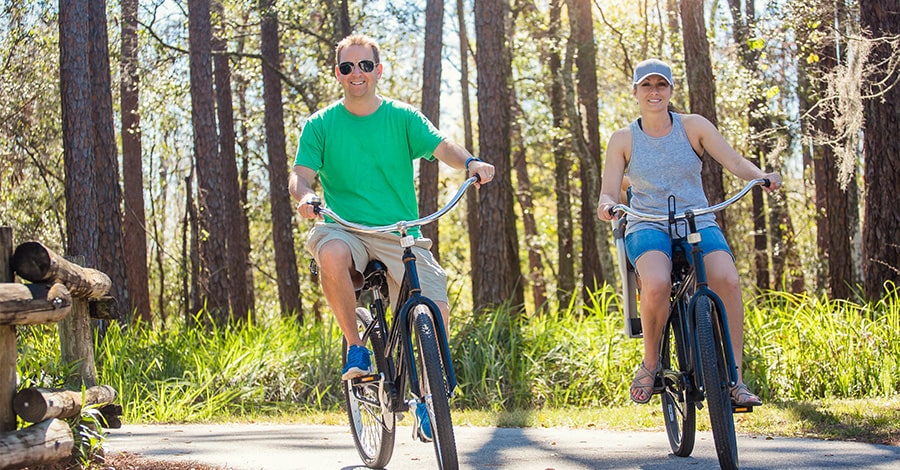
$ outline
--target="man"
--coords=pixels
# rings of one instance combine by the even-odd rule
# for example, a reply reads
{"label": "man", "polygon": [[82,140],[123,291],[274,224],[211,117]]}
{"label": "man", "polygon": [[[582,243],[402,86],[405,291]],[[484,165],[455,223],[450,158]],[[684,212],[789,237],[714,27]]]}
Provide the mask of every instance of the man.
{"label": "man", "polygon": [[[465,169],[469,175],[479,175],[481,185],[490,182],[494,175],[494,166],[476,159],[463,147],[448,141],[420,112],[409,105],[382,97],[375,90],[383,71],[377,43],[365,35],[351,35],[337,43],[334,75],[343,88],[343,98],[310,116],[303,129],[289,187],[292,196],[299,201],[297,211],[302,218],[315,218],[313,207],[307,203],[316,195],[311,187],[318,174],[327,205],[344,219],[365,225],[379,226],[419,218],[415,187],[413,161],[418,158],[437,159],[456,169]],[[402,279],[401,247],[396,239],[356,233],[344,230],[334,224],[320,223],[311,229],[306,247],[319,265],[323,292],[349,345],[347,360],[342,372],[342,379],[347,380],[369,373],[371,369],[370,353],[360,339],[356,325],[354,283],[361,283],[363,271],[370,257],[377,257],[387,265],[392,299],[397,297],[397,287]],[[428,250],[432,241],[420,237],[420,232],[415,228],[417,265],[423,294],[435,301],[441,312],[444,325],[448,324],[449,308],[445,274]],[[427,414],[421,404],[416,414],[423,421]],[[423,424],[423,431],[430,440],[430,426]]]}

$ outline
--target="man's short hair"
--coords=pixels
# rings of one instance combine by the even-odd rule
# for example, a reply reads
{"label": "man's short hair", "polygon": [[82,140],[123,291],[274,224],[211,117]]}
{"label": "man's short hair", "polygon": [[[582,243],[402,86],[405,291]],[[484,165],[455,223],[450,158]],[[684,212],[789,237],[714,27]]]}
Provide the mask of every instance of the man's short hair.
{"label": "man's short hair", "polygon": [[353,34],[346,37],[337,43],[335,51],[336,53],[336,63],[341,63],[340,54],[344,48],[354,45],[368,46],[372,49],[374,56],[374,61],[377,65],[380,61],[379,47],[377,42],[372,38],[366,35],[360,34]]}

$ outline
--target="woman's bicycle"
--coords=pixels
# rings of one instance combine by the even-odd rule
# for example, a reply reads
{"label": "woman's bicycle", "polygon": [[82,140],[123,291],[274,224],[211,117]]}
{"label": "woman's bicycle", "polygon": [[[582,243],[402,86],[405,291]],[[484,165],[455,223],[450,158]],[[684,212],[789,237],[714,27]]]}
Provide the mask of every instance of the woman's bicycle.
{"label": "woman's bicycle", "polygon": [[[314,202],[316,214],[326,215],[348,229],[364,233],[400,233],[399,242],[403,249],[403,262],[405,270],[397,302],[388,318],[387,309],[389,301],[385,265],[379,260],[371,260],[364,272],[364,285],[357,293],[357,322],[361,338],[373,354],[375,372],[343,382],[351,430],[357,450],[365,465],[371,468],[383,468],[391,459],[394,447],[397,416],[424,403],[426,407],[439,469],[458,469],[458,459],[449,405],[457,384],[451,359],[447,333],[439,309],[432,300],[422,295],[416,268],[416,258],[412,251],[414,240],[408,230],[435,221],[455,207],[465,192],[478,178],[474,176],[467,179],[449,202],[434,214],[412,221],[402,221],[391,225],[371,227],[346,221],[330,210]],[[417,418],[412,434],[415,439],[422,424]],[[345,362],[348,346],[345,339],[342,356]]]}
{"label": "woman's bicycle", "polygon": [[[728,200],[707,208],[676,212],[673,197],[669,198],[669,213],[663,215],[638,212],[623,204],[612,206],[610,213],[619,212],[627,215],[612,222],[621,265],[624,255],[624,226],[627,217],[668,222],[673,239],[685,238],[692,251],[687,254],[680,244],[673,243],[671,303],[668,320],[661,338],[660,353],[662,366],[656,378],[654,392],[662,395],[662,408],[670,446],[675,456],[690,456],[694,448],[696,428],[696,408],[702,408],[704,399],[708,405],[712,432],[720,467],[724,469],[738,469],[738,454],[733,417],[733,413],[752,412],[752,407],[740,407],[732,403],[730,392],[738,379],[725,310],[721,300],[708,286],[702,251],[699,246],[701,239],[695,223],[695,216],[717,212],[736,202],[758,185],[769,186],[769,179],[755,179]],[[640,320],[636,317],[635,298],[629,288],[624,288],[626,332],[632,337],[641,337]],[[620,269],[624,287],[634,280],[632,267],[623,265]],[[680,237],[677,230],[686,224],[687,233]]]}

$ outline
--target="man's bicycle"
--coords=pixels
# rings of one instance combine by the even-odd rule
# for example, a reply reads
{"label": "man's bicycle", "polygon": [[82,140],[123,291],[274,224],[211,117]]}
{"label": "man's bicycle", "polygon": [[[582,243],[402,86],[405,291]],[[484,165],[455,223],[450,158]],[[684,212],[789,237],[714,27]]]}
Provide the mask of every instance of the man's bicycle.
{"label": "man's bicycle", "polygon": [[[424,403],[428,412],[439,469],[458,469],[458,459],[449,405],[457,384],[451,359],[447,333],[439,309],[432,300],[422,295],[416,268],[416,258],[412,251],[415,239],[408,234],[409,229],[434,222],[457,205],[465,192],[478,178],[474,176],[467,179],[449,202],[434,214],[412,221],[402,221],[391,225],[371,227],[347,221],[314,201],[316,214],[326,215],[348,229],[364,233],[400,233],[399,242],[403,248],[403,262],[405,270],[397,302],[388,318],[387,309],[389,298],[385,265],[379,260],[370,261],[364,272],[364,286],[357,293],[357,322],[361,339],[373,354],[375,372],[343,382],[344,391],[351,429],[357,450],[365,465],[371,468],[383,468],[391,459],[394,447],[397,415]],[[345,362],[348,346],[345,339],[343,352]],[[414,425],[412,437],[416,438],[417,429]]]}
{"label": "man's bicycle", "polygon": [[[695,442],[697,408],[702,408],[704,399],[708,405],[712,432],[720,467],[724,469],[738,469],[738,454],[733,417],[733,413],[751,412],[753,407],[740,407],[732,403],[730,391],[736,385],[738,378],[725,311],[722,301],[708,286],[702,251],[699,245],[701,238],[695,223],[695,216],[721,211],[743,197],[756,185],[770,186],[769,179],[755,179],[728,200],[710,207],[677,213],[674,204],[674,197],[669,198],[669,214],[649,214],[636,211],[623,204],[612,206],[610,213],[619,212],[627,215],[612,222],[621,265],[624,255],[624,227],[627,217],[668,222],[673,239],[686,238],[692,253],[685,253],[680,244],[673,243],[671,303],[668,320],[661,338],[660,353],[662,366],[655,380],[654,392],[662,395],[662,408],[670,447],[675,455],[685,457],[692,453]],[[640,321],[634,314],[634,294],[627,288],[623,288],[623,297],[626,303],[625,315],[626,331],[631,337],[641,337]],[[632,267],[623,265],[620,270],[624,287],[634,280]],[[687,233],[681,236],[677,230],[686,225]]]}

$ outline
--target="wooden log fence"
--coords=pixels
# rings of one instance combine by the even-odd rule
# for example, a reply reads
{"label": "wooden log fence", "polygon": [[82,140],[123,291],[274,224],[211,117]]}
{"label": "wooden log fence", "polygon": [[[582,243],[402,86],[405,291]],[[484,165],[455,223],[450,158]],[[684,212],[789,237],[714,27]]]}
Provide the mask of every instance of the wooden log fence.
{"label": "wooden log fence", "polygon": [[[47,464],[69,457],[74,446],[72,431],[64,419],[79,416],[84,406],[98,405],[108,421],[107,427],[120,427],[121,407],[113,404],[117,393],[111,386],[97,385],[93,351],[93,337],[91,329],[91,313],[109,312],[111,281],[106,274],[60,256],[38,242],[25,242],[14,249],[13,230],[8,227],[0,227],[0,469]],[[61,349],[61,360],[65,363],[78,363],[78,374],[66,384],[69,389],[28,388],[16,393],[16,326],[58,323]],[[31,425],[17,431],[16,415]],[[15,274],[31,284],[14,283]]]}

